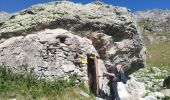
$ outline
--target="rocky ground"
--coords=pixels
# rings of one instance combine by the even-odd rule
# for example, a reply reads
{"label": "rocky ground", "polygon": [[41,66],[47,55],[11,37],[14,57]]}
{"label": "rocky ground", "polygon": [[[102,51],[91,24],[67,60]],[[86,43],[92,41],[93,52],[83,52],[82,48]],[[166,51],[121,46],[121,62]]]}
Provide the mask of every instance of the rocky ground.
{"label": "rocky ground", "polygon": [[167,77],[169,74],[170,73],[166,70],[162,70],[157,67],[151,66],[153,67],[149,66],[148,68],[142,69],[138,71],[139,72],[133,74],[133,77],[135,77],[136,81],[140,82],[144,84],[145,88],[143,91],[143,93],[145,89],[145,95],[142,96],[146,99],[144,100],[149,100],[153,99],[156,100],[160,100],[164,98],[165,97],[164,93],[160,92],[163,91],[164,91],[163,82],[166,76]]}

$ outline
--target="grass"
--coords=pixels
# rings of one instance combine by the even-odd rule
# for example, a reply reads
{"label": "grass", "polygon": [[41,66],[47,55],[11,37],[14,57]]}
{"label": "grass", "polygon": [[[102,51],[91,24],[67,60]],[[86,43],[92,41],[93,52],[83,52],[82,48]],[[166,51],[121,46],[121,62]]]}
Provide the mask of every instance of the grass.
{"label": "grass", "polygon": [[164,36],[168,38],[170,37],[170,32],[143,32],[142,35],[144,38],[148,37],[149,35],[152,36]]}
{"label": "grass", "polygon": [[62,79],[64,78],[59,78],[53,81],[49,81],[44,79],[38,79],[38,77],[30,70],[28,74],[28,71],[22,74],[13,73],[7,66],[0,66],[0,99],[4,99],[17,98],[17,100],[86,100],[84,99],[93,100],[94,98],[94,96],[92,94],[90,98],[87,98],[83,97],[80,95],[80,91],[85,88],[83,84],[78,85],[77,86],[75,82],[76,78],[76,75],[70,75],[69,79],[67,80]]}
{"label": "grass", "polygon": [[16,100],[95,100],[95,98],[91,93],[89,98],[81,96],[80,93],[80,91],[83,89],[76,87],[74,88],[67,88],[63,90],[59,93],[57,94],[56,92],[56,95],[50,96],[51,95],[45,96],[37,96],[33,97],[32,95],[28,95],[24,90],[24,93],[16,92],[8,91],[10,92],[1,92],[1,97],[2,97],[4,98],[0,98],[0,100],[8,100],[14,98],[16,98]]}
{"label": "grass", "polygon": [[148,54],[147,57],[147,63],[149,66],[153,66],[158,67],[162,69],[169,70],[170,72],[170,43],[168,42],[164,42],[166,43],[154,44],[147,45]]}

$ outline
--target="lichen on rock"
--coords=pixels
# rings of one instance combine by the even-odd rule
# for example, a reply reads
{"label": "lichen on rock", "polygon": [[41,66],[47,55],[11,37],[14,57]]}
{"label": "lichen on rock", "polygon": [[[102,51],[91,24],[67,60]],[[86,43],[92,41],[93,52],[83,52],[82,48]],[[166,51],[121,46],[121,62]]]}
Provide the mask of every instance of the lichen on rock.
{"label": "lichen on rock", "polygon": [[[45,4],[34,5],[34,6],[12,15],[8,18],[0,22],[0,64],[5,64],[11,67],[16,72],[20,70],[20,65],[27,64],[30,68],[34,68],[35,72],[42,77],[46,77],[50,79],[54,78],[58,76],[62,76],[67,78],[69,74],[76,73],[80,76],[80,80],[87,80],[87,65],[79,63],[83,60],[86,59],[88,54],[93,52],[97,56],[99,64],[99,75],[103,76],[103,71],[106,71],[104,61],[108,60],[113,63],[118,63],[123,60],[127,65],[125,67],[125,73],[128,75],[145,66],[145,62],[146,54],[146,50],[143,43],[135,21],[131,13],[127,8],[121,7],[116,7],[109,5],[101,3],[91,3],[83,5],[70,2],[66,1],[58,1]],[[102,82],[102,78],[99,78],[99,81],[101,81],[100,86],[107,87],[107,80]],[[102,90],[107,92],[106,88]]]}
{"label": "lichen on rock", "polygon": [[[30,34],[25,37],[21,36],[19,37],[15,37],[8,39],[0,45],[0,55],[1,55],[0,59],[0,63],[3,64],[10,66],[13,70],[17,71],[21,70],[19,66],[26,65],[31,68],[34,68],[34,71],[40,76],[47,78],[51,78],[59,76],[69,76],[70,73],[83,73],[84,77],[88,77],[86,75],[87,73],[85,69],[88,67],[86,66],[81,67],[81,61],[86,58],[88,58],[85,56],[91,52],[92,52],[98,55],[98,54],[91,42],[91,41],[86,38],[82,38],[78,36],[74,35],[67,31],[62,29],[57,29],[53,30],[47,30],[40,32],[36,34]],[[67,43],[69,40],[70,44]]]}

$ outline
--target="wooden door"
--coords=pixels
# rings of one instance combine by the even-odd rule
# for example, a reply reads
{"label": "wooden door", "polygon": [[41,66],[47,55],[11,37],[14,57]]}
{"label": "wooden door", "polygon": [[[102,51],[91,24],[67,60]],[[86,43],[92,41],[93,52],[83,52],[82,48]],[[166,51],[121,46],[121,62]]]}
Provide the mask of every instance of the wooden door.
{"label": "wooden door", "polygon": [[98,64],[96,56],[95,55],[92,59],[89,55],[88,60],[88,77],[89,81],[88,79],[89,87],[90,90],[93,94],[98,95],[99,93],[99,85],[98,70]]}

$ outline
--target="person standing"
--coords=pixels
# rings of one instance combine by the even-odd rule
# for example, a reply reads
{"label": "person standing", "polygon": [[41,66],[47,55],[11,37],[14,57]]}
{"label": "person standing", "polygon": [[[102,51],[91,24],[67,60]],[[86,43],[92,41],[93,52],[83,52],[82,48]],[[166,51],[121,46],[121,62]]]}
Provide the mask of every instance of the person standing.
{"label": "person standing", "polygon": [[122,68],[122,65],[121,64],[117,64],[114,66],[108,61],[106,62],[105,63],[107,71],[108,72],[104,72],[105,75],[109,76],[109,83],[110,89],[110,93],[112,97],[112,100],[121,100],[118,93],[118,87],[117,89],[118,83],[117,82],[118,78],[117,80],[118,76],[118,72],[122,70],[121,66]]}

